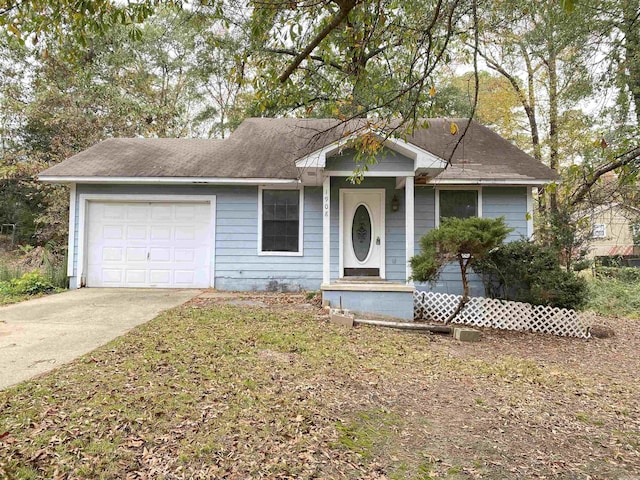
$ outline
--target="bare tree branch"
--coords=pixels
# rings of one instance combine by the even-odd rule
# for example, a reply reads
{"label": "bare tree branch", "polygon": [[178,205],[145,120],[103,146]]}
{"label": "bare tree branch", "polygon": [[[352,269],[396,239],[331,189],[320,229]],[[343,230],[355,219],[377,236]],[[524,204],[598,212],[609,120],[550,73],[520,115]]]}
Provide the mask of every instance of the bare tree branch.
{"label": "bare tree branch", "polygon": [[[328,65],[340,71],[340,72],[344,72],[344,66],[335,62],[329,61],[319,56],[315,55],[310,55],[307,57],[326,65]],[[295,51],[290,49],[264,48],[263,51],[270,53],[281,54],[291,56],[296,56],[299,54]]]}
{"label": "bare tree branch", "polygon": [[336,0],[336,3],[339,5],[340,9],[338,13],[318,34],[307,46],[304,50],[297,55],[292,62],[280,76],[278,80],[282,83],[287,81],[291,75],[298,67],[322,41],[322,40],[341,24],[348,15],[355,7],[358,3],[358,0]]}
{"label": "bare tree branch", "polygon": [[640,159],[640,145],[614,158],[612,162],[602,166],[594,171],[590,179],[579,187],[571,196],[569,204],[572,206],[576,206],[587,196],[591,189],[603,175],[616,169],[630,164]]}

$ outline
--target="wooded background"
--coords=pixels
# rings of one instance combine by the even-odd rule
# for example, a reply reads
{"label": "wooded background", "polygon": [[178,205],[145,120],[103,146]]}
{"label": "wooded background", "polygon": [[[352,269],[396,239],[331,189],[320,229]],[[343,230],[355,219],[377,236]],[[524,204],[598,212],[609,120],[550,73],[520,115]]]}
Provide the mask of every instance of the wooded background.
{"label": "wooded background", "polygon": [[108,137],[225,137],[248,116],[279,116],[352,118],[364,116],[377,124],[401,119],[396,135],[403,135],[432,117],[474,117],[561,174],[564,180],[539,192],[536,219],[539,241],[555,246],[570,268],[589,238],[588,211],[603,203],[618,202],[640,207],[637,185],[640,105],[640,0],[596,0],[588,2],[515,0],[422,0],[410,2],[387,0],[235,1],[171,1],[113,2],[109,0],[0,0],[0,223],[16,223],[19,243],[36,244],[54,241],[64,246],[67,224],[67,193],[65,187],[44,185],[34,180],[38,172]]}

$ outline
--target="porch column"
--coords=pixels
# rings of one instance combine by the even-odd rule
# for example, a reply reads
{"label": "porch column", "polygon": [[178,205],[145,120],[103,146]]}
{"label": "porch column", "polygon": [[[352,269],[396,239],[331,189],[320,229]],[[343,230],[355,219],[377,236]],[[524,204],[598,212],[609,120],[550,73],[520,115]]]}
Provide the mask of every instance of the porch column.
{"label": "porch column", "polygon": [[412,269],[410,264],[410,260],[414,255],[414,176],[407,176],[405,183],[405,225],[406,247],[406,280],[407,284],[411,284],[414,282],[410,279],[412,275]]}
{"label": "porch column", "polygon": [[330,246],[330,177],[327,176],[323,181],[323,201],[322,205],[323,215],[323,278],[322,283],[326,285],[330,284],[330,265],[331,261],[330,256],[331,251]]}

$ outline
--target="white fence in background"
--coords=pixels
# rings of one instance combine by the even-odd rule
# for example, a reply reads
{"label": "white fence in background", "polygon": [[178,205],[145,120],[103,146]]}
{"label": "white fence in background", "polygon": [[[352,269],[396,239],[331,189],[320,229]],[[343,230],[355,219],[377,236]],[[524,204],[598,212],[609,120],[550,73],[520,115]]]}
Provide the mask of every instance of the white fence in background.
{"label": "white fence in background", "polygon": [[[583,338],[590,338],[588,314],[583,314],[572,310],[546,306],[535,306],[531,304],[478,297],[471,297],[464,309],[455,319],[452,323],[481,327],[490,327],[499,329],[535,332],[564,336]],[[417,291],[414,294],[414,318],[433,321],[445,321],[456,308],[461,297],[457,295]]]}

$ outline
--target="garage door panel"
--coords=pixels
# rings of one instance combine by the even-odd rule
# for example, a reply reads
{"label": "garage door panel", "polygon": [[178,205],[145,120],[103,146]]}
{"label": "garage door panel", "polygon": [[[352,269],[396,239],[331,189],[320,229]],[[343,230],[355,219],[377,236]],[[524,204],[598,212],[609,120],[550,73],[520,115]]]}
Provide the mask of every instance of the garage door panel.
{"label": "garage door panel", "polygon": [[176,270],[174,273],[174,280],[176,285],[187,285],[192,284],[196,282],[196,275],[194,271],[186,271]]}
{"label": "garage door panel", "polygon": [[114,225],[105,225],[102,230],[102,235],[104,239],[120,239],[124,238],[124,229],[122,226]]}
{"label": "garage door panel", "polygon": [[211,208],[209,204],[199,204],[194,207],[195,220],[199,223],[209,223],[211,216]]}
{"label": "garage door panel", "polygon": [[151,219],[155,221],[168,220],[173,220],[173,213],[174,205],[168,204],[153,204],[151,207]]}
{"label": "garage door panel", "polygon": [[153,247],[149,249],[149,262],[171,262],[172,260],[171,249],[167,248],[153,248]]}
{"label": "garage door panel", "polygon": [[195,262],[195,250],[193,249],[176,248],[174,251],[174,262]]}
{"label": "garage door panel", "polygon": [[103,263],[108,262],[122,262],[124,259],[123,248],[119,247],[103,247],[102,250],[102,254],[101,258]]}
{"label": "garage door panel", "polygon": [[197,238],[196,231],[197,230],[195,226],[189,226],[184,225],[175,227],[175,241],[183,241],[194,240]]}
{"label": "garage door panel", "polygon": [[127,203],[90,202],[87,229],[87,270],[86,281],[88,286],[137,287],[210,287],[210,257],[214,243],[211,237],[211,206],[207,203]]}
{"label": "garage door panel", "polygon": [[121,284],[123,279],[123,271],[119,269],[101,269],[101,279],[103,283],[108,284]]}
{"label": "garage door panel", "polygon": [[142,247],[127,247],[126,252],[126,263],[134,262],[139,261],[143,262],[147,260],[147,249]]}
{"label": "garage door panel", "polygon": [[166,270],[150,269],[149,274],[149,282],[154,286],[163,286],[170,287],[172,283],[171,279],[172,275],[172,271]]}
{"label": "garage door panel", "polygon": [[130,225],[126,227],[126,240],[146,240],[148,237],[148,227],[144,225]]}
{"label": "garage door panel", "polygon": [[102,214],[103,218],[111,220],[124,220],[126,217],[126,206],[118,204],[103,204],[102,209]]}
{"label": "garage door panel", "polygon": [[127,285],[136,286],[145,286],[147,283],[147,269],[138,269],[130,268],[125,271],[125,279]]}
{"label": "garage door panel", "polygon": [[192,205],[176,205],[174,212],[174,218],[176,221],[189,220],[195,220],[197,215],[197,205],[190,204]]}
{"label": "garage door panel", "polygon": [[168,225],[164,226],[153,225],[151,226],[150,239],[152,241],[161,241],[165,240],[169,241],[172,240],[172,227]]}
{"label": "garage door panel", "polygon": [[139,203],[141,204],[126,204],[126,216],[127,220],[141,220],[143,221],[147,219],[149,214],[148,212],[149,210],[148,204]]}

